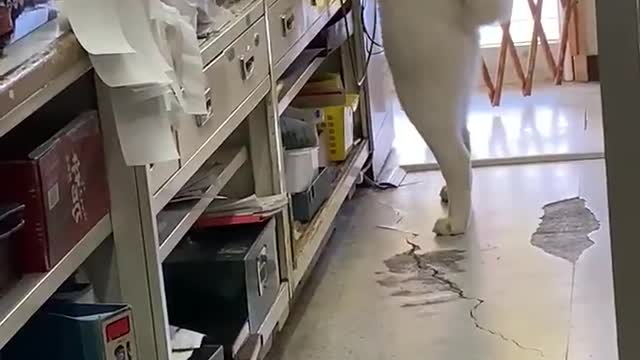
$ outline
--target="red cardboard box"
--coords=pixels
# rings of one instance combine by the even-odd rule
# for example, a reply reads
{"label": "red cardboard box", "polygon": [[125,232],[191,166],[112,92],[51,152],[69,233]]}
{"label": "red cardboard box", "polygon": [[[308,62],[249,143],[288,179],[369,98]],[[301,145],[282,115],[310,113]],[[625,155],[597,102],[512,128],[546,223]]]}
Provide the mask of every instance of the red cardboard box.
{"label": "red cardboard box", "polygon": [[0,202],[13,202],[25,204],[25,226],[20,235],[17,258],[22,272],[27,273],[50,271],[109,211],[109,195],[105,167],[104,153],[97,112],[89,112],[81,115],[57,132],[50,126],[23,128],[10,135],[2,145],[7,149],[0,149],[0,172],[2,179],[0,190]]}

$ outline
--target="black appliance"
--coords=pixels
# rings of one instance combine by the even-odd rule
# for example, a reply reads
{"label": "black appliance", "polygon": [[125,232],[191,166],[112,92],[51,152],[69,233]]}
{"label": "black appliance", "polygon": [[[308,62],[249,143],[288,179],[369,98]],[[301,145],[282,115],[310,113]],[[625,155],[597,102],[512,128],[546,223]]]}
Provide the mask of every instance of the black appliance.
{"label": "black appliance", "polygon": [[277,261],[275,219],[265,223],[214,228],[190,233],[164,262],[164,276],[169,319],[171,325],[205,334],[210,341],[223,345],[229,357],[234,349],[238,347],[237,340],[248,324],[250,333],[256,333],[276,299],[280,284]]}

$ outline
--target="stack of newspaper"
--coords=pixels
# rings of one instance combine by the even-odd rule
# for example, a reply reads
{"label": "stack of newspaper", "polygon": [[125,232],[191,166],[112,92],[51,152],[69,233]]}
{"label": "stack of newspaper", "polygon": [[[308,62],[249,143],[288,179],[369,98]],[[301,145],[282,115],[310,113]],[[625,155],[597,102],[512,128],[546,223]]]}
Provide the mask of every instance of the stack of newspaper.
{"label": "stack of newspaper", "polygon": [[205,211],[195,225],[196,228],[203,228],[217,226],[262,222],[266,221],[279,212],[288,204],[288,198],[285,194],[261,197],[254,195],[239,199],[226,199],[214,201]]}
{"label": "stack of newspaper", "polygon": [[[208,192],[213,185],[217,183],[219,177],[225,167],[225,165],[221,163],[213,161],[207,161],[202,167],[184,186],[170,202],[175,203],[187,201],[198,200],[209,197]],[[212,198],[212,200],[226,199],[226,197],[218,195]]]}

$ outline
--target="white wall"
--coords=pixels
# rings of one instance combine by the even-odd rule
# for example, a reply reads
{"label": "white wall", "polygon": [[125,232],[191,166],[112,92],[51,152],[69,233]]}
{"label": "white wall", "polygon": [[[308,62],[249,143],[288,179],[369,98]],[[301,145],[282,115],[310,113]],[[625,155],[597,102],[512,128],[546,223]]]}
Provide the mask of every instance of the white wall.
{"label": "white wall", "polygon": [[582,18],[581,18],[584,23],[585,39],[584,43],[585,47],[586,55],[597,55],[598,53],[597,30],[596,32],[597,24],[595,6],[595,0],[580,0],[579,3],[580,11]]}

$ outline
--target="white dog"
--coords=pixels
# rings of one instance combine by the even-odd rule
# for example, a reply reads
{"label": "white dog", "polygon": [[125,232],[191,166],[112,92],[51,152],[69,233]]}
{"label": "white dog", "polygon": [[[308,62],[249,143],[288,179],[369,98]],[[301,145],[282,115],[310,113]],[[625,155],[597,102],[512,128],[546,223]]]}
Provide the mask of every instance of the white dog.
{"label": "white dog", "polygon": [[476,71],[479,67],[479,27],[511,18],[512,0],[381,0],[382,26],[383,43],[400,102],[409,118],[433,152],[439,164],[446,182],[446,187],[442,193],[443,199],[449,202],[449,217],[438,220],[433,231],[439,235],[455,235],[464,233],[468,225],[471,211],[471,197],[472,179],[466,122],[471,90],[476,80]]}

